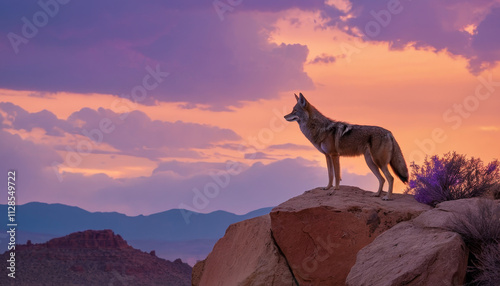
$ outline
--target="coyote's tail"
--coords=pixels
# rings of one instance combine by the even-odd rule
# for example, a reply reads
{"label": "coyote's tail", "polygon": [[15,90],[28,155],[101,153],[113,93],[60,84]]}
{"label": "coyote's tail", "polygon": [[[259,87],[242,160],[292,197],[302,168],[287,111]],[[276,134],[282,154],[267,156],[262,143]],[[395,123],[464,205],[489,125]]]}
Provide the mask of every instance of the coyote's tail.
{"label": "coyote's tail", "polygon": [[393,145],[391,160],[390,161],[390,165],[395,174],[398,176],[403,183],[407,183],[409,178],[408,169],[403,155],[399,145],[398,144],[394,137],[395,136],[391,136]]}

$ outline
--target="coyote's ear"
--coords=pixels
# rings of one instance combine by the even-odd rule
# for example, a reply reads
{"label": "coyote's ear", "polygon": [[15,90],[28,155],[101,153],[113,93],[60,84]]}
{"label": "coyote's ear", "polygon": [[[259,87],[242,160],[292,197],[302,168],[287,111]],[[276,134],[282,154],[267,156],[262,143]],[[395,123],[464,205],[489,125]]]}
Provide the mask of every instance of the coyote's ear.
{"label": "coyote's ear", "polygon": [[297,101],[299,101],[299,97],[295,94],[294,95]]}
{"label": "coyote's ear", "polygon": [[306,107],[307,103],[307,101],[303,95],[301,94],[303,93],[299,93],[299,97],[298,100],[299,104],[303,107]]}

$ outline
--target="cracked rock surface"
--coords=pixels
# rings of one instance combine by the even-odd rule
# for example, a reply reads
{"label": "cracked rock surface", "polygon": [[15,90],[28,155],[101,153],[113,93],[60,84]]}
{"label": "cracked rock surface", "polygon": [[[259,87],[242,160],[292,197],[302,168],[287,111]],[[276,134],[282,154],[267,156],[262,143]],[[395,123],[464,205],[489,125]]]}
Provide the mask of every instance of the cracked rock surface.
{"label": "cracked rock surface", "polygon": [[192,285],[196,285],[209,286],[213,285],[224,286],[224,285],[231,286],[239,285],[243,286],[256,285],[264,285],[289,286],[296,285],[285,259],[276,246],[272,237],[270,228],[271,224],[269,215],[262,216],[236,223],[229,226],[224,237],[217,242],[213,250],[204,261],[198,262],[193,269],[192,280]]}
{"label": "cracked rock surface", "polygon": [[[458,234],[449,230],[450,222],[453,217],[468,210],[478,213],[481,200],[485,198],[471,198],[439,203],[435,208],[423,213],[412,221],[401,223],[387,231],[375,239],[371,244],[364,248],[358,253],[356,263],[352,268],[347,278],[347,285],[355,286],[362,285],[416,285],[464,285],[468,256],[468,250],[463,241]],[[496,202],[500,205],[500,201]]]}
{"label": "cracked rock surface", "polygon": [[274,208],[271,212],[271,228],[277,244],[284,254],[295,277],[300,285],[345,285],[346,278],[351,268],[355,264],[357,252],[370,243],[380,234],[401,222],[411,220],[431,207],[418,203],[411,195],[394,194],[394,201],[384,201],[377,197],[372,197],[373,193],[349,186],[341,186],[332,196],[328,196],[324,190],[314,189],[291,199]]}

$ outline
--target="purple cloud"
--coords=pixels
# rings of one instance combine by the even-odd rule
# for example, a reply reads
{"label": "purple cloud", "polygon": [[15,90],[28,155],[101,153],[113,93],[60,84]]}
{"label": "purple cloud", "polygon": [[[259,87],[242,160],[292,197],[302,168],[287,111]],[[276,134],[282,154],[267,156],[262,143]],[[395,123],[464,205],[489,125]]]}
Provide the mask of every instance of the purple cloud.
{"label": "purple cloud", "polygon": [[[395,49],[401,49],[409,45],[463,56],[469,60],[469,69],[475,73],[492,66],[500,59],[500,38],[495,36],[499,12],[493,0],[468,1],[462,0],[450,2],[425,0],[419,1],[351,1],[351,10],[344,13],[320,0],[243,1],[224,14],[224,21],[220,20],[212,1],[150,1],[146,2],[124,1],[73,1],[59,6],[53,16],[48,17],[47,23],[37,28],[32,17],[44,9],[35,0],[21,2],[5,1],[0,4],[0,31],[5,35],[17,35],[25,40],[17,43],[12,37],[1,37],[0,42],[0,88],[37,91],[39,96],[47,92],[107,93],[127,97],[139,97],[142,104],[153,104],[157,101],[187,102],[185,108],[191,108],[197,104],[207,104],[212,109],[226,109],[243,101],[276,97],[279,92],[297,89],[304,90],[313,88],[312,81],[303,69],[308,53],[307,47],[299,44],[274,44],[267,42],[281,11],[293,8],[310,11],[322,11],[329,24],[342,28],[355,35],[360,31],[365,34],[365,40],[387,42]],[[332,56],[313,59],[313,63],[330,63],[335,60]],[[471,25],[478,25],[474,34],[463,29]],[[29,27],[37,29],[30,35],[25,35]],[[264,17],[258,12],[270,12],[272,16]]]}
{"label": "purple cloud", "polygon": [[[269,33],[273,28],[274,20],[267,20],[250,11],[280,11],[294,7],[305,9],[318,9],[323,1],[306,2],[297,0],[272,2],[248,1],[240,5],[221,22],[211,1],[150,1],[146,3],[131,1],[73,1],[59,7],[54,16],[31,37],[23,35],[23,16],[33,25],[33,15],[42,9],[37,1],[7,2],[0,5],[0,31],[5,35],[13,33],[26,39],[27,43],[14,41],[8,37],[2,37],[0,44],[2,64],[0,68],[0,87],[19,90],[32,90],[42,92],[107,93],[126,97],[146,91],[145,99],[140,103],[151,104],[157,101],[177,101],[207,104],[214,109],[224,109],[231,105],[237,105],[243,100],[253,100],[276,97],[278,92],[296,89],[309,89],[313,87],[312,81],[302,69],[309,51],[304,45],[276,45],[268,42]],[[151,69],[162,76],[152,75]]]}
{"label": "purple cloud", "polygon": [[114,127],[110,133],[103,136],[103,141],[120,150],[151,149],[166,147],[179,149],[200,148],[210,147],[212,143],[224,141],[233,141],[241,139],[234,131],[212,126],[179,121],[173,122],[165,122],[156,120],[152,120],[144,113],[140,111],[133,111],[129,113],[118,114],[108,109],[99,108],[98,110],[93,110],[85,107],[81,110],[74,113],[67,118],[69,122],[79,123],[79,127],[73,132],[82,134],[98,128],[103,120],[109,120]]}
{"label": "purple cloud", "polygon": [[309,1],[297,0],[277,0],[273,1],[259,0],[252,1],[242,1],[242,4],[237,6],[238,9],[259,11],[272,12],[277,12],[293,8],[297,8],[303,10],[318,10],[324,8],[324,0],[313,0]]}
{"label": "purple cloud", "polygon": [[[11,103],[0,103],[0,109],[5,115],[12,126],[3,124],[3,128],[23,129],[29,131],[36,127],[44,129],[50,136],[64,136],[65,133],[76,134],[87,136],[89,142],[95,142],[95,144],[106,143],[117,149],[122,154],[156,159],[160,157],[179,157],[202,158],[202,156],[192,148],[212,148],[215,143],[240,140],[242,138],[231,130],[208,125],[178,121],[174,122],[168,122],[152,120],[144,113],[140,111],[134,111],[127,113],[116,113],[108,109],[100,108],[96,110],[84,108],[70,115],[67,120],[58,119],[54,114],[46,110],[34,113],[30,113],[18,106]],[[66,150],[66,146],[59,146],[61,150]]]}
{"label": "purple cloud", "polygon": [[276,159],[263,152],[258,151],[260,152],[246,153],[244,155],[244,159],[253,160],[267,160]]}
{"label": "purple cloud", "polygon": [[472,47],[477,53],[477,57],[473,57],[470,62],[470,68],[474,71],[478,72],[485,66],[492,66],[496,62],[500,60],[500,40],[498,36],[500,25],[500,7],[491,10],[490,12],[481,23],[477,26],[476,33],[472,40]]}
{"label": "purple cloud", "polygon": [[63,136],[64,130],[68,130],[70,128],[70,124],[64,121],[59,119],[52,113],[46,110],[34,113],[30,113],[18,106],[8,102],[0,102],[0,110],[5,112],[7,119],[11,122],[12,126],[2,126],[5,127],[11,127],[15,129],[22,129],[30,131],[34,128],[41,128],[45,130],[48,135],[57,136]]}
{"label": "purple cloud", "polygon": [[[58,153],[51,148],[41,144],[36,144],[27,140],[23,140],[20,136],[11,134],[3,130],[0,130],[0,152],[2,171],[6,173],[9,170],[16,170],[16,175],[19,179],[17,183],[19,189],[16,200],[24,200],[25,202],[34,201],[42,201],[45,199],[44,192],[50,192],[50,186],[49,182],[53,182],[56,177],[50,167],[53,161],[62,160]],[[2,184],[7,185],[7,176],[3,176],[1,180]],[[2,203],[6,203],[6,197],[0,200]]]}
{"label": "purple cloud", "polygon": [[[164,172],[170,172],[184,177],[188,177],[202,174],[206,175],[217,171],[224,170],[231,167],[234,162],[229,161],[221,163],[213,162],[183,162],[175,160],[171,161],[167,161],[159,163],[157,168],[153,172],[153,174]],[[245,168],[249,167],[244,164],[240,164],[242,168],[247,169]]]}
{"label": "purple cloud", "polygon": [[282,144],[279,144],[271,145],[266,148],[269,150],[315,150],[314,147],[306,145],[300,145],[292,143],[286,143]]}
{"label": "purple cloud", "polygon": [[336,61],[336,58],[333,56],[325,54],[322,54],[322,55],[315,57],[311,62],[310,60],[310,64],[318,64],[322,63],[326,64],[333,63]]}
{"label": "purple cloud", "polygon": [[[386,42],[394,49],[402,49],[410,45],[420,49],[431,49],[435,51],[446,51],[454,55],[463,56],[469,60],[469,68],[471,72],[477,73],[488,66],[492,66],[500,60],[500,38],[495,36],[498,25],[498,8],[494,8],[496,4],[495,0],[468,1],[464,0],[452,1],[434,1],[430,0],[414,1],[406,0],[370,1],[352,0],[350,11],[344,14],[352,16],[346,20],[342,20],[337,11],[324,10],[323,15],[330,20],[329,24],[347,29],[353,35],[358,36],[360,31],[364,40],[369,41]],[[471,33],[464,28],[477,25],[477,33]]]}

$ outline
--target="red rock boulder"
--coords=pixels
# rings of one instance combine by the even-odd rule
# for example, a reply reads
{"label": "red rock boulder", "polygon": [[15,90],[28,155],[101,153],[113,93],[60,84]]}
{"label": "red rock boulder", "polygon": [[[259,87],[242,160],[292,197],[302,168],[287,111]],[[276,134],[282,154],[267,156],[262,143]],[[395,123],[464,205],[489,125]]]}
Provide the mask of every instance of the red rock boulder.
{"label": "red rock boulder", "polygon": [[259,285],[290,286],[295,285],[293,279],[292,275],[286,263],[285,259],[280,253],[273,240],[270,232],[271,224],[269,215],[262,216],[230,225],[226,231],[225,236],[217,242],[212,251],[205,260],[197,263],[193,268],[192,281],[192,285],[211,286],[213,285],[222,286],[226,285],[231,286],[237,285],[242,286]]}
{"label": "red rock boulder", "polygon": [[287,259],[288,263],[300,285],[344,285],[351,267],[355,264],[358,251],[370,243],[379,235],[400,222],[413,219],[431,207],[416,202],[412,196],[408,195],[394,194],[394,201],[384,201],[377,197],[372,197],[373,193],[362,190],[356,187],[342,186],[333,195],[328,196],[327,191],[316,189],[304,193],[274,208],[270,214],[271,218],[271,228],[276,243]]}

